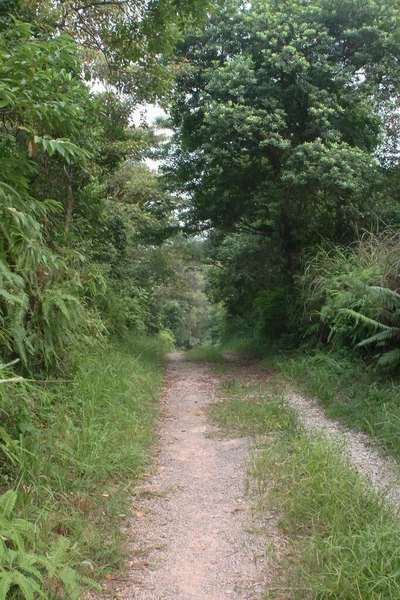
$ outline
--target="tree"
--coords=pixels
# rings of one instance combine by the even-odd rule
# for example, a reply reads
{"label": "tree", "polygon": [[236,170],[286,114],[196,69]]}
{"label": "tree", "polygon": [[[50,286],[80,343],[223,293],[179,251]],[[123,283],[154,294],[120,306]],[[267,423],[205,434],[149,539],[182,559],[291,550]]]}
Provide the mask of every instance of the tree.
{"label": "tree", "polygon": [[85,74],[88,79],[99,79],[118,88],[137,102],[159,100],[165,97],[173,81],[173,73],[168,66],[176,43],[187,22],[192,19],[198,20],[205,14],[206,0],[154,0],[150,2],[138,0],[9,0],[2,5],[0,15],[7,20],[7,15],[13,15],[22,20],[35,23],[37,34],[42,34],[51,30],[60,34],[69,34],[79,46],[83,60]]}
{"label": "tree", "polygon": [[215,228],[225,231],[241,231],[264,236],[282,245],[288,264],[295,267],[300,249],[323,236],[339,240],[351,239],[355,222],[366,223],[376,202],[380,171],[372,155],[380,140],[381,121],[374,105],[374,95],[384,88],[393,90],[394,75],[397,71],[398,41],[387,24],[394,12],[391,3],[370,0],[361,4],[355,0],[337,0],[333,2],[257,0],[249,3],[239,2],[220,3],[204,31],[193,30],[178,49],[183,72],[178,79],[172,123],[176,131],[172,147],[168,174],[172,185],[179,188],[192,198],[192,207],[188,215],[188,225],[194,228]]}

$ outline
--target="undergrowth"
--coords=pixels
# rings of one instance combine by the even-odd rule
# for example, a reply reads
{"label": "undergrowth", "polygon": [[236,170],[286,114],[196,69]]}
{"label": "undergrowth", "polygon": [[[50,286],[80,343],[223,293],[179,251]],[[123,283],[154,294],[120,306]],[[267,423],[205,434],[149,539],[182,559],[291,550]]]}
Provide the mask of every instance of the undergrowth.
{"label": "undergrowth", "polygon": [[11,487],[18,491],[17,516],[36,524],[42,546],[49,549],[60,536],[70,541],[75,549],[72,564],[82,574],[97,578],[120,570],[125,554],[121,525],[129,506],[130,482],[142,474],[153,438],[158,394],[161,384],[161,360],[165,349],[161,340],[144,338],[115,343],[108,343],[87,349],[77,360],[72,382],[43,385],[19,384],[3,384],[0,408],[2,416],[0,473],[2,492]]}
{"label": "undergrowth", "polygon": [[251,473],[257,482],[258,502],[278,517],[279,539],[285,541],[285,549],[280,545],[275,559],[280,575],[279,587],[268,591],[269,597],[303,600],[307,598],[315,600],[387,600],[400,597],[400,524],[397,516],[388,509],[383,498],[373,491],[369,483],[351,469],[339,445],[321,433],[309,434],[299,426],[293,412],[278,398],[273,390],[262,384],[241,383],[234,379],[224,379],[223,384],[223,400],[214,406],[212,415],[225,430],[257,435]]}
{"label": "undergrowth", "polygon": [[367,368],[361,360],[338,354],[320,352],[311,354],[302,354],[292,357],[285,357],[278,360],[277,364],[285,379],[295,385],[299,390],[310,394],[320,401],[329,416],[338,418],[348,427],[358,429],[372,436],[388,452],[396,457],[400,457],[400,381]]}
{"label": "undergrowth", "polygon": [[185,353],[185,360],[200,361],[212,362],[224,364],[226,360],[219,348],[211,346],[206,346],[202,347],[194,348]]}
{"label": "undergrowth", "polygon": [[[295,418],[293,413],[289,411],[283,411],[283,398],[277,397],[271,399],[261,387],[259,383],[243,383],[236,379],[229,377],[221,380],[221,393],[222,401],[217,402],[211,406],[210,417],[219,423],[223,433],[228,434],[254,435],[261,434],[274,429],[287,428],[295,428]],[[282,417],[285,413],[287,420],[283,424]]]}

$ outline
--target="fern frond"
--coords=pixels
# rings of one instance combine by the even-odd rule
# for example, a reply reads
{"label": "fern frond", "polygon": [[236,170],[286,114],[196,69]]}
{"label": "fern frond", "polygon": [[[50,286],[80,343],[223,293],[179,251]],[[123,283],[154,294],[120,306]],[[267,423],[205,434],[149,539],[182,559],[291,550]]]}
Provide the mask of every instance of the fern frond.
{"label": "fern frond", "polygon": [[66,561],[66,555],[70,545],[69,541],[65,537],[61,536],[57,540],[53,545],[49,553],[48,554],[50,567],[49,568],[49,575],[50,577],[54,576],[55,571]]}
{"label": "fern frond", "polygon": [[17,494],[14,490],[9,490],[3,494],[0,498],[0,510],[2,517],[6,518],[10,516],[14,508],[17,498]]}
{"label": "fern frond", "polygon": [[80,582],[78,578],[78,574],[75,570],[67,566],[59,571],[58,575],[61,581],[62,581],[70,599],[73,600],[77,600],[80,596]]}
{"label": "fern frond", "polygon": [[9,573],[13,584],[19,587],[25,600],[36,600],[40,597],[44,598],[45,594],[36,581],[32,578],[26,576],[19,572]]}
{"label": "fern frond", "polygon": [[38,580],[36,581],[43,583],[44,579],[43,575],[38,568],[34,566],[37,562],[37,557],[33,555],[33,556],[24,553],[21,557],[18,563],[18,569],[24,573],[32,576]]}
{"label": "fern frond", "polygon": [[369,300],[374,301],[381,305],[383,307],[400,307],[400,295],[395,291],[385,287],[374,285],[369,285],[362,281],[355,280],[354,284],[367,296]]}
{"label": "fern frond", "polygon": [[400,340],[400,328],[387,328],[378,333],[358,343],[356,347],[361,347],[367,345],[371,343],[377,343],[379,344],[385,342],[389,342],[398,339]]}
{"label": "fern frond", "polygon": [[8,573],[3,571],[4,572],[0,572],[0,600],[7,600],[8,594],[10,589],[13,584],[13,581],[11,577]]}
{"label": "fern frond", "polygon": [[35,524],[21,518],[15,518],[10,521],[10,523],[14,530],[22,534],[25,538],[33,543],[35,541],[37,534],[37,528]]}
{"label": "fern frond", "polygon": [[385,367],[394,367],[400,364],[400,348],[397,348],[385,353],[381,356],[380,356],[378,360],[378,364]]}
{"label": "fern frond", "polygon": [[352,309],[347,308],[343,308],[338,310],[338,312],[349,315],[355,319],[357,323],[362,323],[375,329],[384,329],[391,330],[391,327],[383,324]]}

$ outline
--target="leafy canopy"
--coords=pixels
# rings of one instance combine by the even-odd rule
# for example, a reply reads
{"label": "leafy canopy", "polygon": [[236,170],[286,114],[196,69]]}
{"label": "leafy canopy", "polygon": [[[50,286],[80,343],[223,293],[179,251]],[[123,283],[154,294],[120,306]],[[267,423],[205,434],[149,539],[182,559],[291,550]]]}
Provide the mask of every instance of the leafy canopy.
{"label": "leafy canopy", "polygon": [[354,221],[362,222],[368,219],[376,191],[379,168],[372,155],[380,141],[381,121],[374,105],[373,95],[389,89],[395,95],[394,86],[399,42],[391,30],[395,12],[390,2],[336,0],[332,2],[288,0],[284,3],[273,0],[233,1],[218,4],[204,31],[197,29],[191,31],[179,48],[182,73],[178,79],[172,122],[176,132],[169,169],[170,181],[191,196],[193,202],[188,221],[191,227],[216,227],[225,231],[248,231],[284,241],[287,253],[296,252],[305,242],[323,236],[339,239],[350,238]]}

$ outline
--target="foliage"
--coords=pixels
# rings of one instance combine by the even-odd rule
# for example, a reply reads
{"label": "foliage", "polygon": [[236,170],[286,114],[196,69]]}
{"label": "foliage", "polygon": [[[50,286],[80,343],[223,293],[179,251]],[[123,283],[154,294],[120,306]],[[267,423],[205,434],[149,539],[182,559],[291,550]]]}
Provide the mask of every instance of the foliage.
{"label": "foliage", "polygon": [[[60,232],[52,225],[61,211],[60,205],[53,200],[33,197],[31,181],[37,178],[41,169],[39,157],[43,154],[44,160],[59,161],[60,169],[77,160],[86,160],[88,154],[65,136],[75,136],[81,125],[83,117],[82,103],[89,101],[89,94],[77,75],[79,67],[71,41],[63,36],[52,40],[35,40],[30,25],[16,22],[1,34],[0,45],[1,64],[0,73],[1,118],[0,135],[2,147],[3,180],[0,184],[0,200],[2,240],[0,250],[2,286],[2,299],[0,310],[3,334],[1,342],[2,352],[6,357],[17,353],[27,367],[54,367],[59,361],[68,340],[68,336],[83,326],[83,311],[79,301],[79,276],[70,259],[74,257],[59,245]],[[59,158],[52,158],[55,152]]]}
{"label": "foliage", "polygon": [[[389,2],[336,0],[332,3],[264,0],[247,3],[235,1],[216,3],[204,28],[192,27],[178,47],[179,70],[170,123],[175,132],[164,169],[167,184],[190,199],[180,215],[188,231],[208,230],[210,270],[206,289],[210,299],[224,308],[228,328],[222,323],[222,335],[251,331],[255,340],[283,340],[281,345],[297,343],[307,325],[308,314],[301,323],[298,281],[302,271],[301,256],[307,251],[311,257],[316,245],[351,243],[362,227],[375,227],[381,217],[395,225],[399,208],[394,161],[385,162],[389,131],[395,132],[398,116],[391,108],[386,118],[383,107],[396,105],[398,73],[398,37],[394,32],[398,14]],[[357,306],[335,306],[335,324],[327,325],[323,335],[338,344],[341,335],[349,338],[343,344],[358,343],[372,334],[341,308],[359,311]],[[326,302],[326,322],[333,318]],[[367,309],[365,316],[374,319],[377,315]],[[363,302],[362,284],[356,295]],[[397,327],[395,320],[386,326]]]}
{"label": "foliage", "polygon": [[[172,300],[165,290],[183,280],[186,307],[190,313],[191,277],[183,271],[197,268],[189,257],[179,276],[174,276],[173,250],[160,247],[174,221],[171,199],[142,161],[159,139],[152,128],[131,126],[131,111],[143,98],[164,98],[171,80],[167,57],[186,20],[201,3],[92,3],[82,6],[72,2],[3,2],[0,8],[0,151],[3,169],[0,184],[0,353],[7,365],[1,365],[0,390],[0,489],[18,489],[17,521],[37,524],[34,543],[22,537],[19,549],[7,545],[2,561],[4,597],[76,597],[74,582],[93,572],[96,577],[120,568],[124,557],[121,523],[129,502],[128,484],[142,472],[153,436],[162,352],[171,348],[173,335],[163,329],[164,306]],[[82,76],[97,76],[134,93],[131,98],[123,97],[112,87],[95,95]],[[198,305],[206,321],[207,304],[197,285]],[[206,328],[196,322],[189,339],[200,338]],[[91,47],[93,31],[101,47]],[[140,19],[131,19],[134,10]],[[136,27],[138,36],[129,36]]]}
{"label": "foliage", "polygon": [[[71,383],[30,384],[25,382],[0,384],[0,410],[2,426],[0,436],[1,460],[0,483],[2,490],[12,485],[18,490],[19,501],[14,518],[36,522],[37,528],[36,553],[51,558],[51,548],[61,535],[69,541],[71,550],[67,550],[66,542],[61,543],[70,556],[68,564],[84,576],[90,574],[95,576],[119,569],[124,558],[123,543],[120,528],[130,500],[129,483],[141,473],[148,459],[148,449],[153,440],[157,398],[161,384],[161,364],[163,353],[170,347],[158,338],[138,338],[127,341],[107,344],[103,341],[82,350],[76,360]],[[13,374],[8,370],[7,378]]]}
{"label": "foliage", "polygon": [[85,74],[87,78],[96,79],[115,85],[134,98],[135,102],[154,101],[166,95],[172,82],[173,73],[167,66],[176,42],[185,26],[187,20],[203,18],[206,4],[203,0],[179,1],[175,2],[156,0],[150,3],[134,0],[108,1],[102,2],[86,0],[82,2],[71,0],[35,0],[28,2],[21,0],[8,1],[1,11],[3,15],[11,14],[36,23],[36,28],[42,33],[51,29],[60,34],[70,34],[80,46],[85,65]]}
{"label": "foliage", "polygon": [[[369,483],[350,467],[341,447],[323,434],[310,434],[301,428],[293,411],[277,396],[275,388],[251,381],[241,381],[230,375],[221,382],[223,399],[215,404],[212,414],[227,435],[251,435],[255,437],[256,450],[253,454],[250,472],[254,482],[255,500],[260,512],[260,520],[267,518],[269,531],[271,515],[275,515],[279,534],[279,551],[272,555],[277,592],[287,591],[291,598],[301,599],[308,598],[342,598],[346,600],[357,598],[382,599],[398,595],[400,590],[398,541],[400,533],[398,518],[385,503],[385,499],[374,491]],[[288,544],[283,549],[282,544],[286,539]]]}
{"label": "foliage", "polygon": [[11,489],[0,497],[0,519],[2,535],[0,542],[0,600],[5,600],[11,597],[21,597],[30,600],[41,597],[47,598],[50,591],[58,597],[62,596],[71,599],[78,599],[82,593],[82,584],[94,584],[89,579],[81,576],[70,565],[71,557],[76,551],[75,546],[71,548],[67,539],[60,536],[49,549],[39,540],[37,527],[31,522],[13,515],[14,509],[17,499],[17,493]]}
{"label": "foliage", "polygon": [[374,203],[378,173],[371,156],[379,141],[380,121],[371,98],[382,80],[390,86],[390,64],[397,51],[396,40],[386,29],[385,18],[392,10],[372,1],[362,5],[351,1],[300,3],[294,0],[283,4],[269,1],[219,3],[203,31],[193,28],[179,48],[179,57],[185,66],[179,78],[172,118],[177,133],[172,148],[170,176],[174,183],[190,195],[189,225],[196,227],[215,227],[226,231],[239,230],[257,233],[281,243],[290,268],[292,258],[304,244],[321,235],[333,239],[348,239],[352,234],[354,221],[364,223]]}
{"label": "foliage", "polygon": [[[366,349],[375,347],[381,352],[378,363],[383,366],[396,366],[399,362],[399,319],[400,297],[397,291],[399,287],[398,271],[399,259],[399,233],[387,231],[377,235],[365,233],[358,242],[347,248],[334,247],[320,248],[306,260],[302,281],[305,306],[304,320],[314,320],[317,313],[322,323],[322,329],[317,325],[320,335],[324,336],[336,347],[351,346]],[[316,330],[314,325],[310,331]]]}

